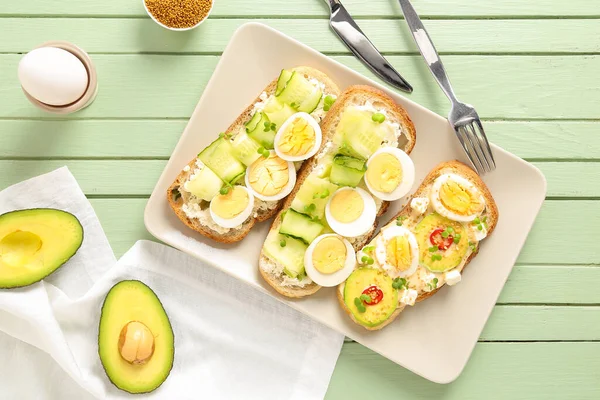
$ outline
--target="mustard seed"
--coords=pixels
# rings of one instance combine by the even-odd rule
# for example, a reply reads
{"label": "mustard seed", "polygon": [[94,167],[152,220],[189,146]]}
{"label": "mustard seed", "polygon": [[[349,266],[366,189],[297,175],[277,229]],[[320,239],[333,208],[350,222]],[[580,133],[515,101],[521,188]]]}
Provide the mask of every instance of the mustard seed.
{"label": "mustard seed", "polygon": [[161,23],[171,28],[187,28],[192,27],[201,21],[206,18],[212,6],[212,0],[145,0],[146,7],[153,16]]}

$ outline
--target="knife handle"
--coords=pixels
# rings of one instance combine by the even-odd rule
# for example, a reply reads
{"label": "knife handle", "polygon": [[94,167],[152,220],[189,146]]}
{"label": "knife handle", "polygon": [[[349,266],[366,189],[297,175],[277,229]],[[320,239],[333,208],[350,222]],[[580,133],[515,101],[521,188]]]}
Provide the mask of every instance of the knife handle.
{"label": "knife handle", "polygon": [[444,67],[439,57],[439,55],[429,35],[412,5],[409,0],[399,0],[405,19],[411,31],[411,33],[421,53],[434,77],[448,98],[453,102],[457,101],[456,97]]}
{"label": "knife handle", "polygon": [[335,7],[341,5],[341,2],[338,0],[324,0],[327,5],[329,6],[330,10],[330,11],[334,11]]}

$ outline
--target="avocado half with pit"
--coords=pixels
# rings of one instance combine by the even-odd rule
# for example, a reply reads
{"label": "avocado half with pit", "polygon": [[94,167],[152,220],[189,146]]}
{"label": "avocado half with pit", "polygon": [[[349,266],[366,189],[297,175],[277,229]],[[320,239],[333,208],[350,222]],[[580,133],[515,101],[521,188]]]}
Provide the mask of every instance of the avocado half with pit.
{"label": "avocado half with pit", "polygon": [[133,394],[151,392],[160,386],[169,376],[174,360],[174,334],[168,317],[158,297],[146,284],[136,280],[126,280],[118,283],[111,288],[103,303],[100,320],[98,338],[98,351],[104,369],[109,379],[117,388]]}
{"label": "avocado half with pit", "polygon": [[40,208],[14,211],[0,215],[0,289],[13,288],[27,286],[39,281],[51,274],[64,264],[75,254],[82,244],[84,235],[82,226],[79,221],[74,215],[61,210]]}

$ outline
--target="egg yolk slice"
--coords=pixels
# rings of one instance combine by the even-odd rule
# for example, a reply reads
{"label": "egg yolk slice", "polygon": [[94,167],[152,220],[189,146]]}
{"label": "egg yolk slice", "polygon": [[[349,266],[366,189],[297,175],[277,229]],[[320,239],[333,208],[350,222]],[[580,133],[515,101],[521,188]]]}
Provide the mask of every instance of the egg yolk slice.
{"label": "egg yolk slice", "polygon": [[249,184],[255,191],[265,196],[273,196],[279,193],[285,188],[289,181],[289,177],[288,162],[276,156],[271,156],[268,158],[260,158],[251,165],[248,172]]}
{"label": "egg yolk slice", "polygon": [[303,118],[297,118],[287,126],[281,137],[280,141],[278,144],[278,150],[282,153],[289,156],[301,156],[308,153],[314,146],[316,138],[316,133],[312,126]]}
{"label": "egg yolk slice", "polygon": [[389,240],[386,245],[386,259],[387,263],[393,266],[400,271],[406,271],[412,266],[412,255],[410,245],[407,236],[396,236]]}
{"label": "egg yolk slice", "polygon": [[380,153],[374,157],[370,162],[366,174],[366,178],[373,189],[379,192],[390,193],[394,191],[400,184],[402,182],[403,174],[402,166],[398,158],[391,154],[387,153]]}
{"label": "egg yolk slice", "polygon": [[340,270],[344,267],[347,253],[346,245],[344,243],[341,239],[335,236],[330,236],[324,238],[317,243],[312,254],[312,261],[316,270],[324,274],[331,274]]}
{"label": "egg yolk slice", "polygon": [[439,197],[444,207],[450,211],[460,215],[470,215],[477,214],[483,211],[485,205],[482,200],[482,196],[477,193],[475,193],[454,180],[449,179],[440,186]]}
{"label": "egg yolk slice", "polygon": [[364,203],[362,198],[358,192],[354,190],[342,190],[335,193],[331,200],[330,209],[331,214],[334,219],[342,223],[349,223],[358,219],[362,214],[364,210]]}
{"label": "egg yolk slice", "polygon": [[220,217],[224,219],[231,219],[243,212],[248,205],[249,201],[249,196],[246,190],[243,189],[238,186],[235,186],[230,189],[228,193],[223,195],[221,194],[213,198],[211,206],[213,212]]}

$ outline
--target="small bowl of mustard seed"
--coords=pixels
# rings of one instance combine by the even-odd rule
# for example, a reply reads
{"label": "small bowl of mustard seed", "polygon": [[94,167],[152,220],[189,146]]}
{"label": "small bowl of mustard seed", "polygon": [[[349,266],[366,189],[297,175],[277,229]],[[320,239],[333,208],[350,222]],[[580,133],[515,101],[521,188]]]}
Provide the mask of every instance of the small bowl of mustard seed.
{"label": "small bowl of mustard seed", "polygon": [[207,19],[212,9],[215,0],[142,0],[146,11],[151,18],[158,24],[167,29],[175,31],[186,31],[195,28]]}

